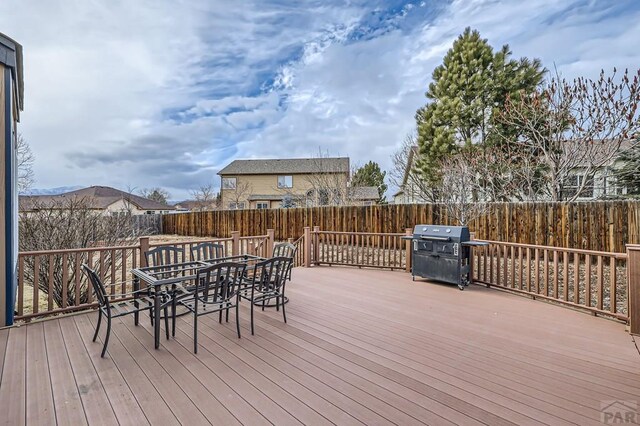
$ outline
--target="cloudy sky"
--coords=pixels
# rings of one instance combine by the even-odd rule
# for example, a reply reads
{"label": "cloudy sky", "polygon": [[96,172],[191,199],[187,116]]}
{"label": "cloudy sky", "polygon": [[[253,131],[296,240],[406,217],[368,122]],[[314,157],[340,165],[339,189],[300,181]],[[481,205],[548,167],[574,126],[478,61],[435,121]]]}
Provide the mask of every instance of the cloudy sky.
{"label": "cloudy sky", "polygon": [[601,68],[640,68],[640,0],[434,0],[414,1],[252,0],[1,0],[0,5],[0,31],[23,44],[25,59],[25,108],[19,129],[35,151],[36,188],[105,184],[123,189],[162,186],[176,199],[187,197],[191,189],[210,182],[220,184],[215,172],[235,158],[300,157],[317,155],[319,150],[351,158],[353,164],[376,160],[385,168],[391,167],[390,156],[414,125],[414,111],[425,102],[424,93],[433,70],[459,33],[467,26],[477,29],[496,48],[508,42],[515,56],[540,57],[547,68],[555,66],[566,76],[596,76]]}

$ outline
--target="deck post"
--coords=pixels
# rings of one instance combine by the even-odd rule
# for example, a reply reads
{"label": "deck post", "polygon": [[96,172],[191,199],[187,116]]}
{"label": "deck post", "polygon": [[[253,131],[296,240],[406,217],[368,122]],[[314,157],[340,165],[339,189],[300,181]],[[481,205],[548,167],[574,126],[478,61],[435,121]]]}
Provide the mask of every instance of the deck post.
{"label": "deck post", "polygon": [[314,226],[313,229],[312,240],[313,238],[313,253],[312,262],[315,263],[319,261],[320,257],[320,244],[319,246],[320,238],[319,234],[320,230],[320,226]]}
{"label": "deck post", "polygon": [[311,265],[311,229],[309,226],[305,226],[304,229],[304,237],[303,241],[304,245],[304,266],[306,267],[310,267]]}
{"label": "deck post", "polygon": [[[406,259],[405,266],[406,272],[411,272],[411,267],[412,267],[411,263],[412,253],[412,243],[410,240],[406,240],[405,243],[405,251],[406,251],[405,255]],[[405,231],[405,235],[410,236],[414,235],[413,234],[413,229],[411,228],[406,228]]]}
{"label": "deck post", "polygon": [[273,252],[275,237],[274,229],[267,229],[267,251],[268,255],[264,257],[271,257],[273,254]]}
{"label": "deck post", "polygon": [[140,267],[148,267],[147,259],[145,253],[149,251],[150,249],[149,237],[140,237],[139,239],[140,255]]}
{"label": "deck post", "polygon": [[631,334],[640,335],[640,244],[626,244],[627,260],[628,285],[629,293],[628,298],[629,310],[629,331]]}
{"label": "deck post", "polygon": [[241,253],[239,253],[240,249],[240,240],[239,242],[240,232],[238,231],[231,231],[232,245],[232,256],[237,256]]}
{"label": "deck post", "polygon": [[[473,283],[474,277],[474,251],[473,247],[469,247],[469,278],[469,284]],[[470,241],[471,241],[475,240],[475,232],[470,232]]]}

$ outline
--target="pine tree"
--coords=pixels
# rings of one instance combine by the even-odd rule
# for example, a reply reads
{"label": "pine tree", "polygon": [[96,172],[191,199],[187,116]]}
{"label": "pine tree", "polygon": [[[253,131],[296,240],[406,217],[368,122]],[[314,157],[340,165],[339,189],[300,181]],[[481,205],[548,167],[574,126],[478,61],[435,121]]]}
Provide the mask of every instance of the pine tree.
{"label": "pine tree", "polygon": [[379,197],[378,203],[382,203],[386,202],[385,195],[387,188],[385,181],[386,172],[382,170],[377,162],[370,161],[363,166],[357,169],[352,178],[351,186],[356,187],[369,186],[377,188]]}
{"label": "pine tree", "polygon": [[518,60],[510,59],[511,53],[507,44],[495,53],[486,39],[482,39],[478,31],[467,28],[458,38],[445,56],[442,64],[435,69],[426,96],[429,101],[426,106],[418,110],[416,117],[421,161],[417,166],[426,179],[435,183],[439,178],[439,161],[463,147],[484,147],[496,143],[498,138],[494,136],[494,113],[502,107],[509,96],[514,97],[533,92],[542,81],[545,71],[538,59],[531,60],[524,58]]}
{"label": "pine tree", "polygon": [[640,196],[640,138],[628,149],[622,152],[618,159],[623,165],[614,172],[617,185],[627,187],[627,194],[633,196]]}

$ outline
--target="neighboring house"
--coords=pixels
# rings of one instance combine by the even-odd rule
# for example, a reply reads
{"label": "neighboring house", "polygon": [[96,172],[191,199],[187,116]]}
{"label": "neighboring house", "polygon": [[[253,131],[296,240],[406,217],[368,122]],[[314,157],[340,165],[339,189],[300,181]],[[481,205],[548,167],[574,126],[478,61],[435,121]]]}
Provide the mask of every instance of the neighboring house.
{"label": "neighboring house", "polygon": [[[622,167],[624,163],[615,157],[612,161],[596,170],[592,177],[588,178],[586,167],[577,167],[571,170],[569,177],[563,186],[564,198],[566,199],[574,196],[586,180],[585,184],[577,199],[580,200],[587,200],[613,198],[624,196],[627,194],[627,187],[617,184],[614,171]],[[630,149],[633,143],[630,139],[622,143],[620,147],[620,152]]]}
{"label": "neighboring house", "polygon": [[373,186],[365,186],[361,187],[350,187],[348,195],[351,205],[360,205],[365,206],[376,205],[378,202],[380,197],[378,192],[378,188]]}
{"label": "neighboring house", "polygon": [[48,209],[64,208],[65,203],[75,201],[85,203],[87,208],[98,211],[105,215],[131,214],[131,215],[154,214],[168,213],[176,208],[172,206],[151,200],[110,187],[98,186],[93,186],[81,189],[57,195],[20,196],[20,211],[26,213],[37,210]]}
{"label": "neighboring house", "polygon": [[235,160],[220,171],[222,209],[264,209],[286,207],[296,207],[343,204],[356,205],[369,205],[377,203],[379,197],[376,187],[349,187],[350,169],[349,158],[345,157],[330,158],[270,159],[248,160]]}
{"label": "neighboring house", "polygon": [[260,209],[301,206],[334,204],[334,198],[345,198],[350,172],[349,158],[345,157],[331,158],[271,159],[245,160],[235,160],[221,170],[218,174],[221,178],[221,189],[222,209]]}
{"label": "neighboring house", "polygon": [[190,211],[205,211],[216,210],[218,207],[218,201],[216,200],[207,201],[191,200],[185,200],[174,204],[176,211],[183,211],[181,212]]}
{"label": "neighboring house", "polygon": [[393,200],[395,204],[411,204],[424,203],[428,202],[424,195],[424,188],[420,183],[420,178],[415,173],[414,168],[418,155],[418,146],[413,146],[410,150],[407,159],[402,184],[398,191],[393,196]]}

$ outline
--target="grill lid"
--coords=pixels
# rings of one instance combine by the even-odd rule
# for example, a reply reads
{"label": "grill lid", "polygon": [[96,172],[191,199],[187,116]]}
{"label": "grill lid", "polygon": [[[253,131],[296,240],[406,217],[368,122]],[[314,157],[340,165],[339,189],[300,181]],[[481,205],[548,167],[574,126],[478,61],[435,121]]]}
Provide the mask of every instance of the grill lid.
{"label": "grill lid", "polygon": [[417,239],[437,241],[453,241],[458,242],[469,241],[470,237],[468,226],[451,226],[435,225],[421,224],[415,226],[414,231],[413,238]]}

